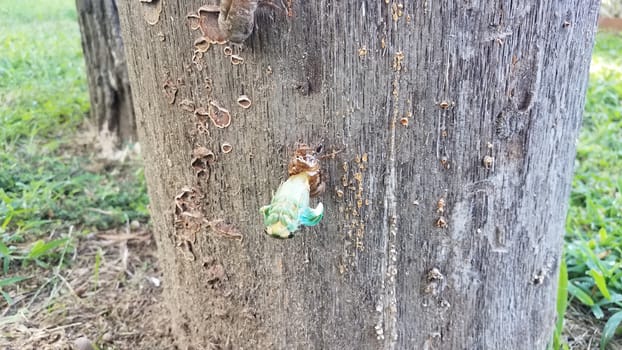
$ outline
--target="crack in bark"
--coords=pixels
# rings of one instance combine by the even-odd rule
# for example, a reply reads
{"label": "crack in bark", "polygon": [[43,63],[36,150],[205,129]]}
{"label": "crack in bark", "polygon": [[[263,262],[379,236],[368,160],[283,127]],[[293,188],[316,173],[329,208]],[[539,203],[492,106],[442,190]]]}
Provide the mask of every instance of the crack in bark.
{"label": "crack in bark", "polygon": [[395,349],[398,337],[397,330],[397,298],[396,294],[397,258],[396,239],[398,231],[397,214],[397,199],[396,195],[397,187],[396,148],[396,127],[399,117],[399,89],[400,69],[396,69],[396,73],[393,82],[392,99],[393,107],[390,125],[387,171],[385,178],[386,196],[385,194],[384,205],[385,209],[383,217],[384,224],[383,231],[387,233],[384,237],[382,273],[381,288],[382,288],[381,299],[384,302],[382,306],[382,328],[376,329],[379,339],[384,341],[384,349],[391,350]]}

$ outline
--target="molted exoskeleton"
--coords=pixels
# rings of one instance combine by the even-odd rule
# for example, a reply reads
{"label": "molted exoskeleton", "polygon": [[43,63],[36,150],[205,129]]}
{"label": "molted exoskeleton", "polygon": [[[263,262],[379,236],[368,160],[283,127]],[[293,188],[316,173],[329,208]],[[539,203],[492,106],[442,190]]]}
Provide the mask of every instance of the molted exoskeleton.
{"label": "molted exoskeleton", "polygon": [[311,196],[315,196],[323,191],[324,185],[321,181],[319,160],[316,156],[315,151],[304,144],[298,145],[293,157],[290,161],[288,167],[289,179],[280,185],[270,204],[261,208],[260,211],[263,215],[267,234],[276,238],[291,238],[300,225],[309,226],[317,225],[321,221],[324,211],[322,203],[318,204],[316,208],[311,208],[309,204]]}

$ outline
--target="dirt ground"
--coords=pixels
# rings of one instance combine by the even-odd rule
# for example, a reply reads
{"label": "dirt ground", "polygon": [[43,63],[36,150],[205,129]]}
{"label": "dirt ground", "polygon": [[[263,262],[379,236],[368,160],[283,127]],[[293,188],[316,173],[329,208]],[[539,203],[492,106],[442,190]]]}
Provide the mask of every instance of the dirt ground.
{"label": "dirt ground", "polygon": [[[571,304],[568,308],[565,319],[564,337],[569,346],[569,349],[585,350],[596,350],[600,349],[601,331],[606,320],[598,321],[591,315],[586,314],[587,310],[581,310]],[[606,347],[607,350],[622,350],[622,339],[618,337],[612,340]]]}
{"label": "dirt ground", "polygon": [[[128,230],[96,233],[81,239],[71,257],[67,257],[69,264],[61,269],[44,269],[33,266],[26,273],[34,277],[19,284],[19,290],[11,293],[15,303],[10,307],[0,302],[0,350],[45,350],[49,349],[76,350],[134,349],[138,350],[179,349],[175,344],[168,313],[162,302],[162,281],[156,258],[156,247],[150,234],[141,229],[132,232]],[[595,324],[593,318],[586,317],[583,311],[570,307],[567,314],[565,336],[570,349],[599,349],[600,330],[603,324]],[[618,340],[611,343],[608,349],[622,349]]]}
{"label": "dirt ground", "polygon": [[140,230],[132,232],[122,232],[116,231],[93,234],[79,241],[77,248],[68,259],[70,265],[60,269],[46,270],[33,266],[27,274],[35,277],[19,284],[19,291],[11,293],[15,303],[10,307],[0,302],[0,349],[12,350],[49,349],[103,350],[108,349],[177,349],[173,343],[170,321],[161,303],[162,283],[155,256],[156,249],[150,234]]}

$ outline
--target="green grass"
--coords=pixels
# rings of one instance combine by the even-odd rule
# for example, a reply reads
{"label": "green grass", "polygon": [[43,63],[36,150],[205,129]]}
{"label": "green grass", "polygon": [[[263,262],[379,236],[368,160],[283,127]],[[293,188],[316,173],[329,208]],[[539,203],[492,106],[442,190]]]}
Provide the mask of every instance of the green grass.
{"label": "green grass", "polygon": [[622,136],[622,41],[622,35],[600,33],[597,37],[592,63],[583,126],[577,149],[576,167],[566,228],[567,230],[565,251],[568,275],[568,290],[573,302],[580,303],[596,318],[605,321],[601,343],[602,349],[612,337],[622,322]]}
{"label": "green grass", "polygon": [[80,136],[80,126],[84,122],[89,106],[88,92],[74,0],[68,0],[0,0],[0,229],[0,258],[2,262],[0,281],[16,281],[1,278],[2,274],[8,274],[31,262],[44,266],[60,260],[65,251],[72,248],[75,235],[92,231],[112,228],[133,220],[148,221],[147,198],[142,170],[134,164],[107,164],[103,171],[89,171],[85,169],[96,168],[93,154],[75,142]]}
{"label": "green grass", "polygon": [[88,109],[88,98],[76,14],[71,1],[35,1],[29,0],[27,7],[23,1],[0,0],[0,125],[0,144],[8,143],[14,145],[19,139],[50,137],[73,128],[83,119],[83,115]]}

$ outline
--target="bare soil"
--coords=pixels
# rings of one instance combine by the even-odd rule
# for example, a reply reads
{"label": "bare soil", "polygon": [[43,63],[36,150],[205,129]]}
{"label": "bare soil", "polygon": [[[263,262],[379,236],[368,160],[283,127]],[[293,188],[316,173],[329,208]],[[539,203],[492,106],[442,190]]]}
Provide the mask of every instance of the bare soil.
{"label": "bare soil", "polygon": [[133,232],[125,231],[104,232],[88,236],[78,242],[77,248],[71,257],[66,257],[68,265],[61,268],[47,269],[32,266],[20,270],[18,274],[34,277],[19,284],[18,289],[10,292],[15,302],[10,306],[0,303],[0,349],[14,350],[43,349],[177,349],[171,334],[171,324],[161,302],[162,283],[155,255],[155,245],[149,233],[139,229]]}
{"label": "bare soil", "polygon": [[[9,291],[15,302],[10,307],[3,300],[0,304],[0,349],[9,350],[61,349],[65,350],[160,349],[179,349],[172,334],[172,324],[162,300],[163,285],[157,262],[155,244],[149,232],[142,229],[132,231],[128,229],[92,234],[79,240],[75,251],[65,259],[68,265],[61,268],[45,269],[33,265],[17,271],[20,276],[34,276],[19,284],[18,289]],[[599,349],[600,332],[604,322],[598,322],[581,310],[571,305],[566,315],[566,324],[564,335],[570,349]],[[622,349],[621,341],[617,339],[610,343],[607,349]]]}
{"label": "bare soil", "polygon": [[600,30],[612,32],[618,32],[616,33],[622,32],[622,18],[601,17],[598,21],[598,26]]}
{"label": "bare soil", "polygon": [[[570,349],[585,350],[596,350],[600,349],[601,332],[605,324],[606,320],[598,320],[588,313],[589,311],[576,306],[571,303],[569,306],[565,316],[565,325],[563,335]],[[622,337],[615,337],[606,347],[607,350],[622,350]]]}

